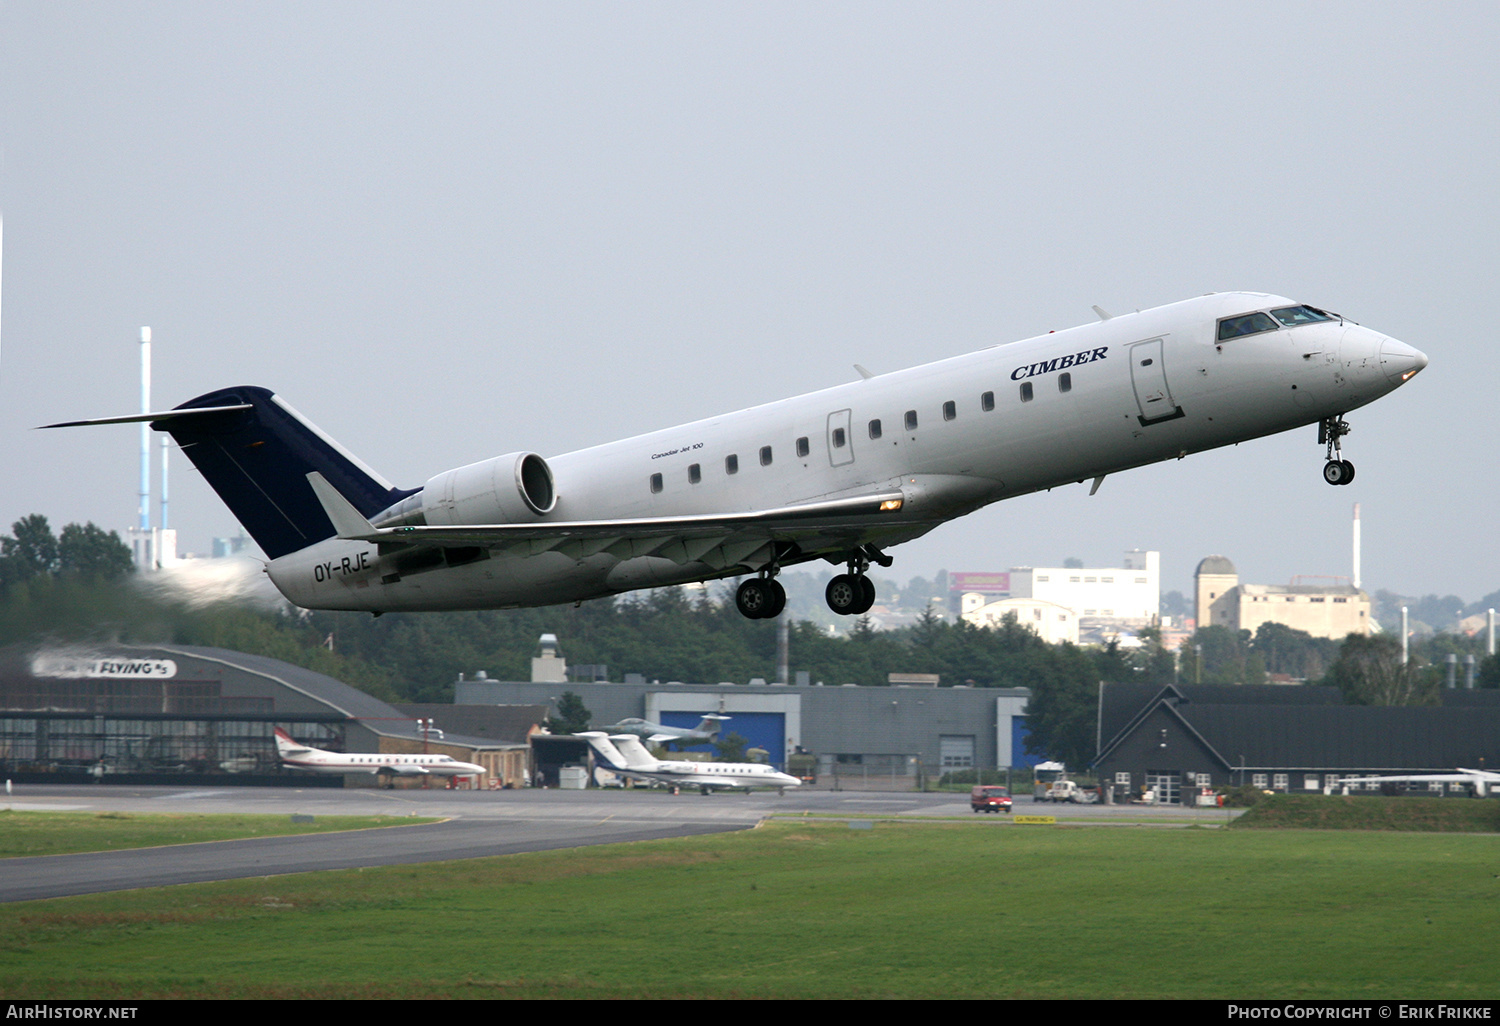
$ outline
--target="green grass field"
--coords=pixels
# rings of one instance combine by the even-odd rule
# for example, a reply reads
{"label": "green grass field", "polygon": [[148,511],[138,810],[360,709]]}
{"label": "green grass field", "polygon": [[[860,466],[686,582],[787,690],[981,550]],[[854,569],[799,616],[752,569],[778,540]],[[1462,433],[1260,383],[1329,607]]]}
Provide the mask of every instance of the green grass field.
{"label": "green grass field", "polygon": [[431,822],[435,820],[380,816],[354,816],[318,817],[311,823],[293,823],[290,816],[244,815],[171,815],[165,814],[32,812],[0,809],[0,858],[117,850],[164,845],[286,835],[333,832]]}
{"label": "green grass field", "polygon": [[1235,829],[1272,829],[1371,830],[1418,832],[1500,832],[1500,801],[1414,796],[1390,797],[1370,795],[1363,796],[1277,795],[1268,795],[1234,822]]}
{"label": "green grass field", "polygon": [[1500,847],[1494,837],[1476,835],[1105,827],[1025,827],[993,823],[881,824],[855,831],[838,821],[779,821],[749,832],[442,864],[261,879],[0,906],[0,994],[8,998],[299,997],[652,997],[1397,998],[1493,999],[1500,991],[1500,968],[1490,956],[1500,924]]}

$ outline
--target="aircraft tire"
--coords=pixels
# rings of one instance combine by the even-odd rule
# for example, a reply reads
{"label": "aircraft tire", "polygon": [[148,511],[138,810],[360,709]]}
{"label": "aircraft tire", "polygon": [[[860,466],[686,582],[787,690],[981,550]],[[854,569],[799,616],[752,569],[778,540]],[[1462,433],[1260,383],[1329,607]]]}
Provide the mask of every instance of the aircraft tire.
{"label": "aircraft tire", "polygon": [[763,583],[770,595],[770,599],[761,618],[770,619],[779,616],[785,607],[787,599],[785,588],[777,581],[773,579],[767,579]]}
{"label": "aircraft tire", "polygon": [[1347,461],[1337,460],[1328,460],[1323,469],[1323,477],[1328,484],[1337,486],[1348,484],[1353,477],[1354,471],[1353,465]]}
{"label": "aircraft tire", "polygon": [[751,619],[761,619],[766,617],[766,612],[774,603],[774,591],[767,585],[771,583],[756,577],[743,581],[737,589],[735,598],[738,611],[744,616]]}
{"label": "aircraft tire", "polygon": [[861,596],[859,603],[853,612],[858,615],[866,613],[873,605],[877,597],[876,587],[869,577],[862,575],[856,578],[860,586]]}
{"label": "aircraft tire", "polygon": [[847,574],[833,576],[825,590],[825,599],[830,609],[838,615],[851,615],[858,612],[858,607],[864,598],[862,587],[858,582],[858,578]]}

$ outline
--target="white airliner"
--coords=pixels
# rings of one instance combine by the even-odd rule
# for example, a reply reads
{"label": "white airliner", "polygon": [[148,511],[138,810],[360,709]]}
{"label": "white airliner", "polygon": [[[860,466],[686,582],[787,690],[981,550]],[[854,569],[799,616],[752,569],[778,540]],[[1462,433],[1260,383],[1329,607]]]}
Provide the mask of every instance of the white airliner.
{"label": "white airliner", "polygon": [[1340,785],[1399,783],[1461,783],[1470,787],[1475,797],[1487,797],[1494,786],[1500,783],[1500,773],[1458,767],[1454,773],[1442,774],[1377,776],[1340,778]]}
{"label": "white airliner", "polygon": [[594,753],[596,763],[620,775],[660,781],[674,787],[697,787],[704,795],[715,789],[738,789],[775,788],[784,795],[785,788],[800,786],[800,779],[763,764],[659,760],[651,756],[638,737],[632,734],[610,736],[601,731],[587,731],[574,736],[586,739]]}
{"label": "white airliner", "polygon": [[274,733],[279,755],[284,765],[294,769],[333,774],[371,773],[387,777],[433,775],[450,777],[481,776],[487,771],[482,766],[455,760],[451,756],[440,754],[381,754],[337,753],[301,745],[281,729],[276,727]]}
{"label": "white airliner", "polygon": [[867,567],[891,564],[884,550],[997,500],[1092,479],[1091,495],[1109,474],[1304,426],[1317,425],[1325,481],[1343,486],[1355,473],[1341,452],[1347,413],[1397,388],[1428,364],[1424,353],[1367,327],[1283,297],[1241,292],[1215,294],[1126,315],[1093,323],[897,372],[872,376],[809,394],[549,458],[522,450],[438,474],[418,488],[395,488],[265,388],[245,386],[212,391],[170,411],[52,425],[147,422],[171,435],[269,557],[268,575],[284,596],[304,608],[374,611],[520,607],[572,602],[652,587],[738,576],[737,607],[748,618],[774,617],[786,602],[777,574],[786,566],[821,559],[847,568],[829,583],[825,599],[839,614],[861,614],[876,600]]}

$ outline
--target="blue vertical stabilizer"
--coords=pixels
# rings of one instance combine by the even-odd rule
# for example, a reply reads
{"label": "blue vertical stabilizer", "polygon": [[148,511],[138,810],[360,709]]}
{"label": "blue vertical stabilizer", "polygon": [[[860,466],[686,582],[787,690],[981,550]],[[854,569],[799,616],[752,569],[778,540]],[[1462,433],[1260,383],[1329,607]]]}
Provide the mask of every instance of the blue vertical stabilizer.
{"label": "blue vertical stabilizer", "polygon": [[228,407],[224,412],[187,417],[167,417],[153,422],[151,427],[168,432],[270,559],[274,559],[336,535],[334,529],[307,480],[308,473],[319,472],[365,517],[370,517],[419,489],[397,489],[337,444],[269,390],[254,386],[241,386],[208,392],[181,405],[176,410]]}

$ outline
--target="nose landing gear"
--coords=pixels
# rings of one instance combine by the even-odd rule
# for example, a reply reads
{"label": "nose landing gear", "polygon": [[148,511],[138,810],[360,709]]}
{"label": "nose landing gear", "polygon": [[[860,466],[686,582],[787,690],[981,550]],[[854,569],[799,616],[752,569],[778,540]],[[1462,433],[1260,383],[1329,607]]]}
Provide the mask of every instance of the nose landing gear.
{"label": "nose landing gear", "polygon": [[1326,449],[1326,461],[1323,470],[1324,480],[1331,485],[1347,485],[1354,479],[1355,469],[1352,463],[1342,458],[1340,439],[1351,431],[1350,425],[1340,416],[1327,417],[1319,423],[1319,444],[1324,445]]}

